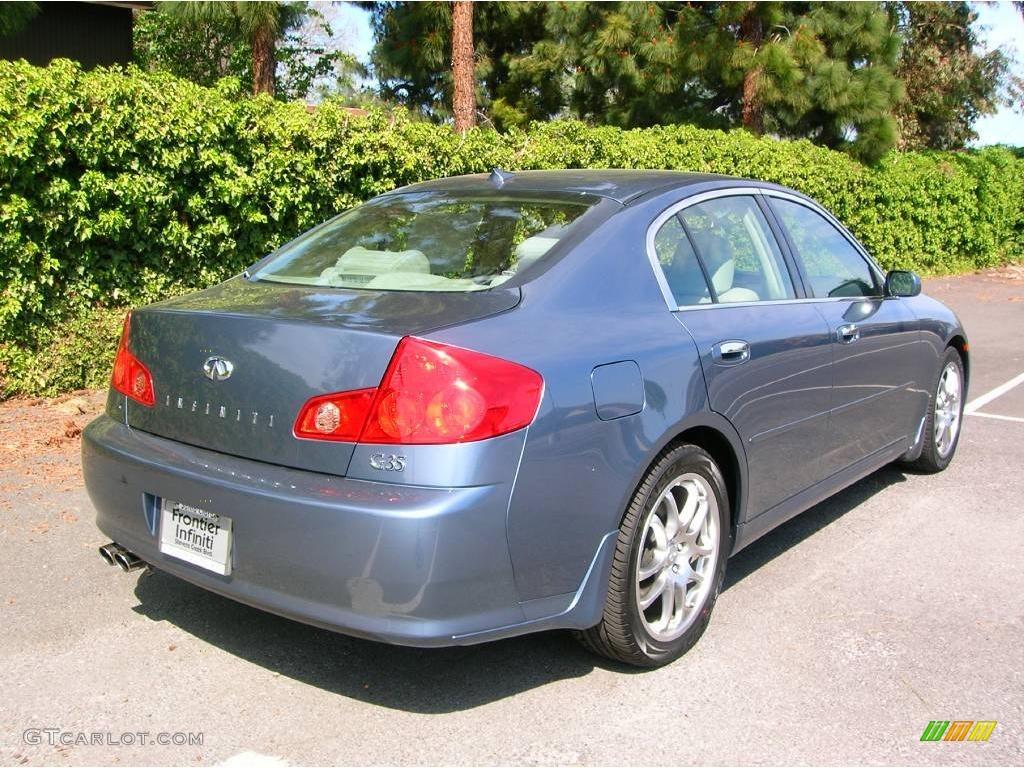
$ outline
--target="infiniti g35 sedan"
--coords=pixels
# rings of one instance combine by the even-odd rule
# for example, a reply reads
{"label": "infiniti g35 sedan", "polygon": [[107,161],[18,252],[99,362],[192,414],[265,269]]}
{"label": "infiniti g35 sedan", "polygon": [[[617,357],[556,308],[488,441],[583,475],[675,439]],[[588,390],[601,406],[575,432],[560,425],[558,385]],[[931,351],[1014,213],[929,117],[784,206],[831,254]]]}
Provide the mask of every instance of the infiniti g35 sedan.
{"label": "infiniti g35 sedan", "polygon": [[884,274],[857,240],[820,205],[793,190],[755,181],[663,171],[562,171],[496,172],[420,183],[380,196],[315,227],[220,286],[132,311],[125,320],[105,413],[85,430],[82,467],[100,528],[112,541],[100,553],[126,570],[149,565],[236,601],[342,633],[415,647],[469,644],[554,628],[572,629],[592,651],[639,667],[667,664],[693,645],[707,626],[730,556],[781,523],[892,461],[930,473],[946,468],[957,449],[968,371],[968,339],[953,312],[922,293],[919,277],[903,270]]}

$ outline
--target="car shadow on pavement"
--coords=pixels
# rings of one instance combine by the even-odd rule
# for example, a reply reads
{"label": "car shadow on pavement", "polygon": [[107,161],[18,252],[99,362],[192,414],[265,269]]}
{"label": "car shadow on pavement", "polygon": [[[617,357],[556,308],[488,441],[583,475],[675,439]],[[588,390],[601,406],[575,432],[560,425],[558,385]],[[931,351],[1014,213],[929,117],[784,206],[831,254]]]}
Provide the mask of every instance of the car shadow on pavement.
{"label": "car shadow on pavement", "polygon": [[344,636],[260,611],[208,592],[158,570],[140,577],[134,592],[140,603],[133,610],[154,621],[165,621],[226,652],[276,673],[336,694],[388,708],[424,714],[437,714],[470,709],[563,679],[581,677],[604,664],[579,646],[568,632],[549,632],[472,646],[430,649],[401,647]]}
{"label": "car shadow on pavement", "polygon": [[777,557],[837,520],[889,486],[905,481],[908,473],[894,465],[888,465],[793,518],[754,542],[730,559],[727,567],[723,591],[737,584]]}
{"label": "car shadow on pavement", "polygon": [[[336,694],[384,707],[423,714],[437,714],[470,709],[564,679],[583,677],[598,667],[625,673],[643,673],[636,669],[597,658],[578,645],[568,632],[548,632],[473,646],[432,649],[400,647],[348,637],[272,615],[213,594],[157,570],[141,577],[134,591],[140,603],[133,610],[153,621],[166,621],[212,645],[270,671]],[[904,481],[904,474],[894,468],[883,469],[781,526],[738,554],[729,563],[724,590],[738,583],[765,564],[839,518],[887,486]]]}

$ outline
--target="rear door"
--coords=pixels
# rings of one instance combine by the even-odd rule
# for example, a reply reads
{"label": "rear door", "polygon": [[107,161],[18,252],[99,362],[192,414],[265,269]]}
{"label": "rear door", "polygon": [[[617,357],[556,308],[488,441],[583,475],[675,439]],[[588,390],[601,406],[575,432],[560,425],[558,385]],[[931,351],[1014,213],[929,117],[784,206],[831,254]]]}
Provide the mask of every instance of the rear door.
{"label": "rear door", "polygon": [[832,362],[828,326],[812,304],[800,301],[802,292],[755,189],[720,191],[697,196],[662,214],[655,223],[654,249],[672,299],[678,306],[676,317],[698,346],[712,410],[728,418],[744,441],[749,479],[748,517],[759,515],[822,478],[821,454],[826,445]]}
{"label": "rear door", "polygon": [[838,472],[863,459],[914,438],[922,413],[916,372],[920,370],[923,347],[919,342],[918,321],[904,300],[883,296],[881,276],[860,251],[850,236],[822,210],[799,198],[769,192],[765,194],[789,242],[809,294],[816,299],[814,305],[828,324],[833,352],[833,382],[829,436],[822,460],[828,474]]}

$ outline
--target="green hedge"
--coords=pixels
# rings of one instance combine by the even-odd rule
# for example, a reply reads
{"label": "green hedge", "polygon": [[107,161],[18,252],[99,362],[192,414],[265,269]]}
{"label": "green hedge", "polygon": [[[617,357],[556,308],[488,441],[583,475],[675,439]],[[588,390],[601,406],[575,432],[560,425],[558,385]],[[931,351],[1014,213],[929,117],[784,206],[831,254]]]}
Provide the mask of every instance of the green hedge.
{"label": "green hedge", "polygon": [[328,103],[311,114],[301,105],[241,97],[226,83],[220,90],[203,88],[167,75],[115,69],[84,73],[72,62],[59,61],[46,68],[0,61],[0,394],[51,393],[105,380],[120,309],[208,285],[229,277],[302,230],[363,199],[416,180],[503,168],[613,167],[666,168],[734,174],[775,181],[802,190],[835,211],[886,267],[906,267],[933,274],[990,266],[1018,257],[1024,250],[1024,162],[1004,148],[965,153],[892,154],[875,167],[865,167],[842,155],[804,141],[789,142],[677,125],[629,131],[562,120],[504,134],[479,128],[460,138],[447,128],[413,120],[402,111],[355,117]]}

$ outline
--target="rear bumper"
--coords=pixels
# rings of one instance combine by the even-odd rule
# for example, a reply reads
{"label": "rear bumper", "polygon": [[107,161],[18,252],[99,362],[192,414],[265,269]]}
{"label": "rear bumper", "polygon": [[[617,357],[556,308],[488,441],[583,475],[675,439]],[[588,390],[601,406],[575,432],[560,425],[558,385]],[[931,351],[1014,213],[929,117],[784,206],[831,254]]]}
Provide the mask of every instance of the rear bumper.
{"label": "rear bumper", "polygon": [[[225,455],[139,432],[103,415],[86,428],[83,441],[83,472],[101,531],[151,565],[216,593],[271,612],[347,634],[404,645],[431,646],[474,643],[549,628],[590,626],[597,622],[613,540],[607,536],[598,547],[592,566],[578,592],[519,603],[507,542],[506,522],[511,483],[445,488],[393,485],[295,470]],[[233,521],[232,574],[221,576],[159,552],[159,499],[168,498],[229,516]]]}

